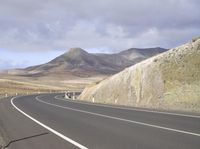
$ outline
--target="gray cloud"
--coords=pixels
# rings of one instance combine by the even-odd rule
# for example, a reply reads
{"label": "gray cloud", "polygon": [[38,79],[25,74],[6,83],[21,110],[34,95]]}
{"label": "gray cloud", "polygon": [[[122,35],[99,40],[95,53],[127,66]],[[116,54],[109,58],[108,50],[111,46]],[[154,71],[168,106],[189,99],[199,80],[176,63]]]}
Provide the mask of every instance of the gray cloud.
{"label": "gray cloud", "polygon": [[157,0],[126,0],[122,1],[110,0],[103,0],[99,1],[89,0],[45,0],[36,2],[35,0],[1,0],[0,5],[0,30],[1,34],[0,39],[0,48],[16,51],[53,50],[63,50],[72,47],[81,47],[92,51],[95,49],[113,51],[121,50],[132,47],[143,47],[162,46],[168,48],[176,46],[185,42],[195,36],[200,35],[200,8],[200,1],[196,0],[167,0],[163,1]]}

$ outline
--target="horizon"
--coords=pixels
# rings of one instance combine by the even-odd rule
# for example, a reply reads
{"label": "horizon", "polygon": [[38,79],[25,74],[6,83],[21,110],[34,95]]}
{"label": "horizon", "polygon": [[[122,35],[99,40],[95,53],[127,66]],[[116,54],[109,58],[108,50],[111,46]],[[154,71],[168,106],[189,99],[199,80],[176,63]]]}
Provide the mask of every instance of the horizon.
{"label": "horizon", "polygon": [[82,2],[78,0],[74,1],[70,0],[65,1],[61,0],[56,1],[50,0],[37,3],[32,0],[28,1],[24,0],[15,1],[7,0],[0,2],[0,29],[1,33],[0,40],[0,51],[1,55],[0,62],[0,70],[19,68],[24,68],[45,63],[66,52],[71,47],[80,47],[91,53],[116,53],[131,48],[143,48],[160,47],[170,49],[183,44],[191,40],[192,38],[200,35],[199,26],[200,28],[200,11],[198,8],[200,5],[200,1],[194,0],[179,0],[175,1],[167,0],[164,2],[157,0],[152,0],[148,1],[143,0],[137,1],[128,0],[124,1],[104,0],[97,2],[90,0]]}
{"label": "horizon", "polygon": [[[43,56],[38,56],[38,53],[34,53],[36,54],[38,59],[37,58],[37,63],[33,62],[34,63],[30,63],[33,61],[24,60],[17,64],[13,62],[13,63],[11,66],[7,65],[7,63],[1,65],[3,67],[0,67],[0,71],[5,71],[15,69],[23,69],[28,67],[35,66],[47,63],[52,60],[62,55],[67,52],[71,49],[75,48],[79,48],[91,54],[113,54],[117,53],[131,49],[144,49],[159,48],[166,49],[168,48],[158,47],[142,48],[129,48],[124,50],[116,51],[111,51],[99,52],[94,50],[90,50],[84,49],[80,47],[73,47],[65,51],[51,51],[51,54],[48,55],[48,57],[45,57],[45,60]],[[20,53],[16,54],[14,51],[14,53],[10,52],[9,57],[11,54],[11,58],[13,54],[14,55],[19,58],[20,57],[24,56],[24,53]],[[26,56],[29,60],[33,53],[27,53],[29,54],[25,54]],[[22,66],[17,66],[17,65],[21,65]],[[1,53],[1,54],[5,55],[2,53]],[[26,63],[26,65],[23,64]],[[12,64],[12,61],[10,61],[11,62]],[[0,63],[1,64],[1,60]],[[5,68],[6,67],[8,68]]]}

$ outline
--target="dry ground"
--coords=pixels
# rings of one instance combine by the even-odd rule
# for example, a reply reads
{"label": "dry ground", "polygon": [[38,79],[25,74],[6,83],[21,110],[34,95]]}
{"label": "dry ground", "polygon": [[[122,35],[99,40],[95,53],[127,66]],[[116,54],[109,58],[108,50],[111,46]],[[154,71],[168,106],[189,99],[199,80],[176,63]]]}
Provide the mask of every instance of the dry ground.
{"label": "dry ground", "polygon": [[0,97],[10,96],[18,94],[32,94],[38,92],[49,92],[56,91],[60,91],[64,90],[62,88],[49,86],[44,85],[40,85],[24,82],[17,81],[5,79],[0,79]]}
{"label": "dry ground", "polygon": [[7,96],[10,96],[18,94],[29,94],[45,92],[57,92],[69,90],[75,90],[82,91],[86,86],[97,82],[101,80],[107,76],[99,76],[87,78],[72,77],[56,76],[34,77],[26,77],[14,75],[0,74],[0,98]]}

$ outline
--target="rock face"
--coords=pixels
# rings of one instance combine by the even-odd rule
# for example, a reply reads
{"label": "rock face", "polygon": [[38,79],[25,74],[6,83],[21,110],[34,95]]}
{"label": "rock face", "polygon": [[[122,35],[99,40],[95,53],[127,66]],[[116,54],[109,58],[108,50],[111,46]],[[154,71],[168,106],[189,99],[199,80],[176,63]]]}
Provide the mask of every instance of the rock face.
{"label": "rock face", "polygon": [[122,52],[114,54],[95,54],[89,53],[80,48],[71,48],[69,51],[58,57],[47,63],[41,65],[25,68],[27,69],[17,70],[13,70],[8,73],[12,74],[10,73],[16,74],[20,74],[26,76],[35,77],[39,77],[53,74],[70,76],[86,76],[84,77],[100,74],[107,75],[116,73],[123,70],[123,69],[139,62],[154,55],[164,52],[167,49],[159,48],[137,49],[132,49],[126,50]]}
{"label": "rock face", "polygon": [[157,108],[155,107],[164,108],[177,109],[200,110],[200,38],[196,38],[186,44],[170,50],[164,53],[148,59],[131,67],[130,67],[119,73],[95,85],[88,87],[84,90],[80,96],[80,99],[85,100],[90,100],[94,97],[96,102],[112,103],[116,103],[124,105],[150,107]]}

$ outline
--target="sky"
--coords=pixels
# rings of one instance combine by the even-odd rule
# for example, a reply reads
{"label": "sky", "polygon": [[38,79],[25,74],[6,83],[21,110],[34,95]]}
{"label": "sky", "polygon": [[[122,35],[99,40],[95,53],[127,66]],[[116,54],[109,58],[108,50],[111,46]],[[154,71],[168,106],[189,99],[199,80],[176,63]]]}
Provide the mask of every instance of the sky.
{"label": "sky", "polygon": [[89,52],[95,53],[97,52],[114,53],[131,48],[144,48],[155,47],[172,48],[190,41],[194,37],[200,35],[200,0],[102,0],[98,1],[94,0],[12,0],[0,0],[0,69],[22,68],[47,62],[65,52],[70,48],[75,47],[80,47]]}

